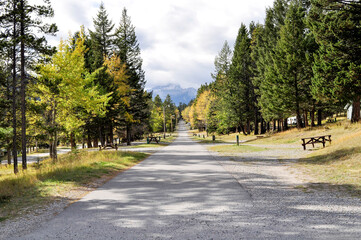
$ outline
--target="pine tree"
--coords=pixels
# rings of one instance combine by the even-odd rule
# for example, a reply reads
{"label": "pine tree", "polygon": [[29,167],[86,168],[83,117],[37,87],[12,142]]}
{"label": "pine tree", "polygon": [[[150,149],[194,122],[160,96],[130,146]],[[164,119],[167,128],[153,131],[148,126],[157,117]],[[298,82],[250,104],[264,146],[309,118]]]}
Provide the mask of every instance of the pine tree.
{"label": "pine tree", "polygon": [[32,62],[39,54],[51,54],[54,52],[54,48],[49,47],[44,36],[39,37],[39,33],[44,34],[54,34],[57,30],[56,24],[44,24],[42,18],[52,17],[54,13],[48,0],[44,0],[45,5],[30,5],[27,0],[13,0],[5,2],[1,5],[2,9],[1,14],[1,24],[5,26],[5,32],[2,36],[6,36],[11,39],[11,45],[13,49],[12,59],[13,65],[13,117],[14,141],[13,146],[14,168],[14,172],[17,173],[17,164],[16,143],[16,102],[15,104],[17,67],[16,68],[17,59],[20,58],[20,88],[21,110],[21,127],[22,163],[23,169],[27,169],[26,152],[26,146],[27,142],[26,137],[26,85],[28,80],[26,72],[31,66]]}
{"label": "pine tree", "polygon": [[327,101],[336,104],[344,104],[350,101],[353,103],[352,122],[358,122],[360,119],[361,73],[361,33],[360,29],[361,21],[361,5],[360,1],[352,0],[348,1],[342,0],[331,0],[325,1],[317,0],[313,0],[311,10],[309,16],[309,23],[312,30],[320,47],[315,58],[315,63],[313,69],[315,75],[312,82],[312,92],[315,98],[323,102]]}
{"label": "pine tree", "polygon": [[91,46],[90,50],[92,57],[91,71],[94,71],[99,68],[103,65],[105,56],[111,56],[113,51],[114,38],[114,34],[112,32],[115,25],[109,20],[107,12],[104,6],[103,2],[101,2],[96,18],[93,17],[94,31],[89,30],[90,36]]}
{"label": "pine tree", "polygon": [[252,75],[251,69],[252,63],[250,46],[251,42],[250,36],[247,27],[243,24],[241,24],[235,44],[232,61],[230,67],[229,80],[226,86],[227,92],[224,96],[224,100],[227,106],[232,109],[232,111],[237,119],[237,126],[235,127],[241,128],[244,134],[250,134],[250,122],[253,115],[255,106],[254,89],[251,79]]}
{"label": "pine tree", "polygon": [[141,122],[146,122],[149,117],[149,113],[147,104],[149,99],[151,98],[151,94],[145,92],[145,79],[144,72],[142,68],[142,60],[140,54],[140,47],[135,32],[135,27],[132,25],[131,20],[127,13],[127,9],[123,9],[122,16],[119,25],[115,32],[115,37],[116,53],[126,65],[127,73],[129,77],[129,84],[132,90],[130,97],[130,104],[126,111],[132,116],[131,120],[126,120],[127,143],[129,146],[131,141],[133,128],[141,127]]}
{"label": "pine tree", "polygon": [[279,39],[279,33],[281,28],[284,24],[284,20],[288,5],[288,0],[276,0],[273,5],[273,7],[266,10],[266,16],[264,26],[257,28],[258,32],[255,36],[257,42],[257,46],[253,53],[253,58],[257,67],[257,72],[254,72],[253,83],[259,88],[258,93],[259,96],[258,103],[263,118],[268,121],[286,118],[284,109],[281,107],[283,101],[280,95],[280,89],[276,81],[277,77],[274,72],[274,65],[273,56],[275,51],[275,47]]}

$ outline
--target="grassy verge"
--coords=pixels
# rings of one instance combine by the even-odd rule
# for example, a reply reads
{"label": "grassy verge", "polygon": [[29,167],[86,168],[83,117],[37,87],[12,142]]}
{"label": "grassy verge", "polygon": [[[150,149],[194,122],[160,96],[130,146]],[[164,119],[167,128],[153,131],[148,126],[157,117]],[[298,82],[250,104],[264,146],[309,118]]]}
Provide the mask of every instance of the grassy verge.
{"label": "grassy verge", "polygon": [[158,148],[163,147],[169,145],[164,143],[160,143],[158,144],[154,143],[146,144],[147,143],[143,144],[131,146],[128,148]]}
{"label": "grassy verge", "polygon": [[331,188],[335,188],[345,190],[353,195],[361,197],[361,148],[360,144],[361,140],[361,128],[359,130],[351,134],[343,136],[332,142],[332,145],[314,152],[306,157],[299,160],[297,166],[313,177],[317,181],[318,185],[322,185]]}
{"label": "grassy verge", "polygon": [[[237,135],[239,136],[239,140],[242,142],[243,141],[248,141],[256,139],[256,136],[252,135],[247,135],[235,133],[231,133],[226,135],[214,134],[216,139],[214,142],[212,139],[213,134],[208,134],[208,138],[206,132],[200,132],[197,130],[191,130],[189,133],[193,140],[203,143],[236,143],[236,139]],[[193,136],[193,134],[195,134],[198,136]]]}
{"label": "grassy verge", "polygon": [[218,152],[222,154],[223,155],[232,155],[230,156],[236,155],[239,153],[243,153],[258,152],[267,150],[267,148],[253,146],[247,145],[238,145],[240,146],[234,145],[220,145],[216,146],[213,146],[209,148],[212,151]]}
{"label": "grassy verge", "polygon": [[81,152],[67,154],[59,156],[58,162],[54,164],[49,160],[45,160],[38,166],[37,164],[29,165],[29,169],[25,171],[21,171],[16,175],[12,174],[12,169],[4,166],[0,166],[0,221],[23,214],[30,210],[53,201],[62,197],[63,194],[67,192],[83,186],[87,186],[98,179],[104,178],[108,178],[135,165],[147,157],[148,155],[144,153],[139,153],[115,151],[96,151],[92,152],[80,151]]}

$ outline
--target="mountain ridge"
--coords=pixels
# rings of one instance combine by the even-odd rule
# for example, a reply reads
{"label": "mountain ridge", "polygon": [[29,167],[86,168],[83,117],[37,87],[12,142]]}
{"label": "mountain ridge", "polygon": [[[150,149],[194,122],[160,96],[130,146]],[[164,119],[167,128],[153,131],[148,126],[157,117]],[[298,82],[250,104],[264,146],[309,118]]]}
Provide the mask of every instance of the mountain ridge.
{"label": "mountain ridge", "polygon": [[148,90],[153,92],[153,98],[158,95],[159,95],[163,102],[168,94],[170,95],[172,100],[177,106],[180,102],[188,104],[190,101],[196,97],[197,91],[196,89],[191,87],[189,88],[182,88],[180,85],[176,84],[167,84],[169,85],[157,86],[156,86]]}

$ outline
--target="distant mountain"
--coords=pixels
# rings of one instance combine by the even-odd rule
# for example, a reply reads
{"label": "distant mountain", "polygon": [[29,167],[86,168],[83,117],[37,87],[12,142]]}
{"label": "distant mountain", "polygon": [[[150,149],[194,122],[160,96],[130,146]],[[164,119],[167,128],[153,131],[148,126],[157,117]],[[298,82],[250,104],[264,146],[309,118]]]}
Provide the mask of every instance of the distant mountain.
{"label": "distant mountain", "polygon": [[158,86],[148,90],[153,91],[153,98],[158,95],[159,95],[163,101],[166,97],[168,93],[171,97],[172,101],[178,106],[180,102],[188,104],[191,100],[195,98],[197,93],[197,90],[193,88],[183,88],[179,85],[175,84],[171,84],[163,86]]}

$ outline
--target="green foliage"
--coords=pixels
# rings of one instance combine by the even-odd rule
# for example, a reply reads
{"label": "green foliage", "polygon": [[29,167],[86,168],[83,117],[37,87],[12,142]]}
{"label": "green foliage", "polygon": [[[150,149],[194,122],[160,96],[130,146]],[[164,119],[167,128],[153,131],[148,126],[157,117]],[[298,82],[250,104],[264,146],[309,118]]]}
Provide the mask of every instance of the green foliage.
{"label": "green foliage", "polygon": [[312,82],[312,93],[319,101],[330,101],[334,103],[353,101],[356,105],[353,112],[352,121],[357,122],[360,117],[359,110],[361,91],[361,33],[360,29],[361,11],[361,3],[358,1],[352,1],[330,0],[326,1],[314,0],[312,6],[309,16],[308,22],[312,31],[315,34],[316,40],[320,47],[315,58],[314,71],[315,75]]}

